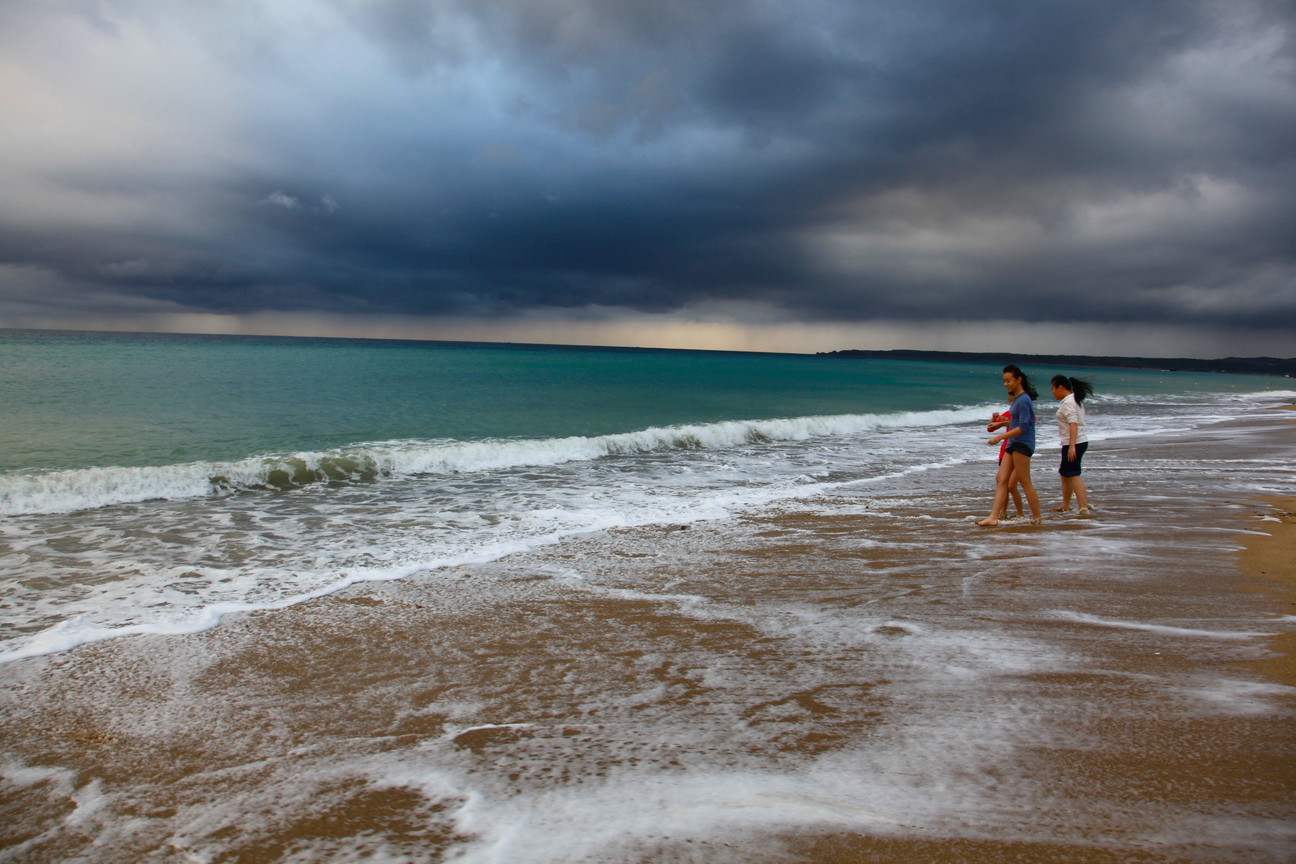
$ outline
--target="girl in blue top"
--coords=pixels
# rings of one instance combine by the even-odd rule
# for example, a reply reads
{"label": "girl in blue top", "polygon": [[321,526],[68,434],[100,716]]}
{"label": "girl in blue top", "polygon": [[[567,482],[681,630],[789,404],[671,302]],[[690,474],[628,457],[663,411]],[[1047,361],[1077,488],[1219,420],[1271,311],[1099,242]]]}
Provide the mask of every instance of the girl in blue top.
{"label": "girl in blue top", "polygon": [[1035,448],[1035,419],[1033,404],[1036,392],[1028,377],[1014,364],[1003,368],[1003,383],[1011,399],[1008,428],[990,439],[989,444],[996,445],[1005,439],[1009,442],[997,475],[995,501],[990,516],[975,523],[986,528],[999,525],[998,515],[1005,509],[1014,472],[1032,512],[1032,524],[1042,524],[1038,497],[1030,476],[1030,460]]}

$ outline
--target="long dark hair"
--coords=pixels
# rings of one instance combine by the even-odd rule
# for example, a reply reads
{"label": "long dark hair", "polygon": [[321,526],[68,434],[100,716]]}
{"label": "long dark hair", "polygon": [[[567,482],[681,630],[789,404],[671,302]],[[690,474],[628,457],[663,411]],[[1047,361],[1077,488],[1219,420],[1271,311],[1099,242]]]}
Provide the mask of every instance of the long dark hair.
{"label": "long dark hair", "polygon": [[1008,373],[1019,379],[1023,391],[1027,393],[1033,402],[1038,399],[1037,391],[1027,375],[1015,364],[1009,364],[1002,369],[1003,373]]}
{"label": "long dark hair", "polygon": [[1073,393],[1078,404],[1095,392],[1091,383],[1086,379],[1074,378],[1062,375],[1055,375],[1051,380],[1052,386],[1065,388]]}

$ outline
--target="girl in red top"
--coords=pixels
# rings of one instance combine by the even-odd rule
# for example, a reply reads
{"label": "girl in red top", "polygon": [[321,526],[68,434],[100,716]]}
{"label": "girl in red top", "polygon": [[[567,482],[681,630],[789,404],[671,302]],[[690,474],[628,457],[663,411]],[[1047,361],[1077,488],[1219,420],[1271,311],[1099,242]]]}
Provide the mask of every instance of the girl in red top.
{"label": "girl in red top", "polygon": [[[1008,480],[1010,493],[1016,508],[1018,519],[1024,515],[1023,504],[1014,468],[1010,467],[1011,473]],[[990,422],[986,428],[986,432],[993,432],[997,429],[1005,427],[1009,424],[1010,416],[1008,412],[994,412]],[[1009,440],[1004,439],[1001,444],[998,461],[1002,464]],[[1006,501],[1003,513],[999,513],[997,518],[1008,519]]]}

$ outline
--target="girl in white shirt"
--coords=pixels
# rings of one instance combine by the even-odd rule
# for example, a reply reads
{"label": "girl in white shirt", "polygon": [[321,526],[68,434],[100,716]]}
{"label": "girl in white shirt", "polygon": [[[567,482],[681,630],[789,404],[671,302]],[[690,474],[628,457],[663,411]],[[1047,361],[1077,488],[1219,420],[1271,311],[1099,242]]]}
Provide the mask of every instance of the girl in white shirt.
{"label": "girl in white shirt", "polygon": [[1056,415],[1061,443],[1061,464],[1059,470],[1062,488],[1062,504],[1053,512],[1065,512],[1070,510],[1070,501],[1073,491],[1076,497],[1080,515],[1090,515],[1087,499],[1087,491],[1081,476],[1081,460],[1087,448],[1088,441],[1085,429],[1085,414],[1084,399],[1093,393],[1093,386],[1086,380],[1057,375],[1051,381],[1053,397],[1061,402]]}

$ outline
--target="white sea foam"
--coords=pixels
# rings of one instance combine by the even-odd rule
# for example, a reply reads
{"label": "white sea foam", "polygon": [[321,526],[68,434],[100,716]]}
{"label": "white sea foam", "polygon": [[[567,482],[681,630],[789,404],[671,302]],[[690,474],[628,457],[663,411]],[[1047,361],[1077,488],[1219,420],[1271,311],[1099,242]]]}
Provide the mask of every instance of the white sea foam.
{"label": "white sea foam", "polygon": [[1233,714],[1252,715],[1262,714],[1277,710],[1276,698],[1296,696],[1296,688],[1274,683],[1220,677],[1198,682],[1188,688],[1189,693],[1218,710]]}
{"label": "white sea foam", "polygon": [[[283,608],[354,584],[485,562],[606,529],[725,519],[746,509],[842,491],[885,496],[935,482],[965,464],[994,459],[981,428],[993,405],[939,411],[698,424],[595,437],[454,441],[387,441],[341,450],[215,463],[7,475],[0,482],[0,567],[10,578],[0,584],[2,661],[59,652],[93,641],[129,634],[191,633],[208,628],[232,612]],[[1090,416],[1096,431],[1103,422],[1125,434],[1136,434],[1182,416],[1177,408],[1128,408],[1120,415],[1114,402]],[[1110,447],[1101,449],[1109,473],[1145,470]],[[1228,470],[1240,484],[1267,468],[1262,462],[1242,460]],[[1220,401],[1184,400],[1185,411],[1201,418],[1220,408]],[[131,507],[102,506],[156,498],[170,500]]]}
{"label": "white sea foam", "polygon": [[400,440],[368,443],[340,449],[255,457],[232,462],[198,462],[165,466],[93,468],[35,473],[11,473],[0,477],[0,515],[51,514],[160,499],[186,499],[252,489],[285,489],[316,482],[456,474],[564,464],[610,457],[688,450],[720,450],[762,442],[798,441],[831,436],[855,435],[873,430],[922,428],[952,425],[981,419],[987,410],[982,406],[956,409],[888,414],[817,416],[657,427],[628,433],[543,439],[486,439],[475,441]]}
{"label": "white sea foam", "polygon": [[1267,390],[1236,394],[1236,396],[1239,400],[1251,402],[1268,402],[1282,400],[1296,400],[1296,390]]}
{"label": "white sea foam", "polygon": [[1090,625],[1120,629],[1136,630],[1173,636],[1225,640],[1244,640],[1269,636],[1274,634],[1262,632],[1208,630],[1199,628],[1189,628],[1143,622],[1103,618],[1093,615],[1065,610],[1059,610],[1053,614],[1060,618]]}
{"label": "white sea foam", "polygon": [[[257,456],[233,461],[197,462],[155,466],[112,466],[50,471],[16,471],[0,476],[0,515],[55,514],[153,500],[183,500],[257,489],[288,489],[323,481],[359,481],[427,475],[446,475],[558,465],[613,457],[690,450],[721,450],[765,442],[791,442],[888,430],[936,428],[980,421],[996,404],[931,411],[801,417],[656,427],[618,434],[538,439],[400,440],[369,442],[338,449]],[[1094,397],[1096,413],[1089,436],[1095,443],[1115,436],[1138,437],[1170,435],[1235,417],[1235,410],[1218,410],[1229,403],[1282,400],[1290,391],[1268,391],[1260,393],[1167,396],[1124,396]],[[1155,405],[1173,408],[1169,415],[1123,419],[1115,427],[1104,429],[1100,409],[1126,407]],[[1047,407],[1037,404],[1042,447],[1048,436]],[[924,470],[934,466],[916,465],[910,470]]]}
{"label": "white sea foam", "polygon": [[[0,656],[0,663],[65,651],[84,644],[127,635],[176,635],[200,632],[217,625],[225,615],[282,608],[330,594],[360,582],[402,579],[421,571],[434,571],[497,560],[508,555],[557,543],[573,535],[616,528],[725,518],[737,510],[791,497],[821,494],[827,486],[795,470],[751,484],[748,471],[736,466],[723,477],[685,475],[685,483],[670,484],[678,463],[638,464],[638,474],[612,469],[615,483],[597,473],[579,472],[557,485],[538,485],[528,476],[484,477],[464,492],[422,500],[423,485],[411,480],[381,489],[358,483],[340,503],[321,488],[300,499],[281,497],[267,501],[268,509],[228,499],[229,514],[212,514],[210,508],[152,511],[128,517],[106,509],[93,514],[105,527],[87,529],[107,551],[92,548],[12,568],[21,575],[47,582],[42,591],[24,592],[19,581],[5,587],[11,625],[52,618],[63,619],[37,632],[11,638]],[[229,531],[230,517],[209,530],[193,521],[219,515],[237,516],[254,530]],[[19,531],[41,529],[13,522],[3,526],[13,547],[32,546]],[[252,560],[241,566],[210,562],[214,546]],[[124,573],[124,578],[81,582],[85,570]],[[162,548],[139,534],[165,532],[170,539]],[[322,525],[307,526],[332,510],[342,513]]]}

